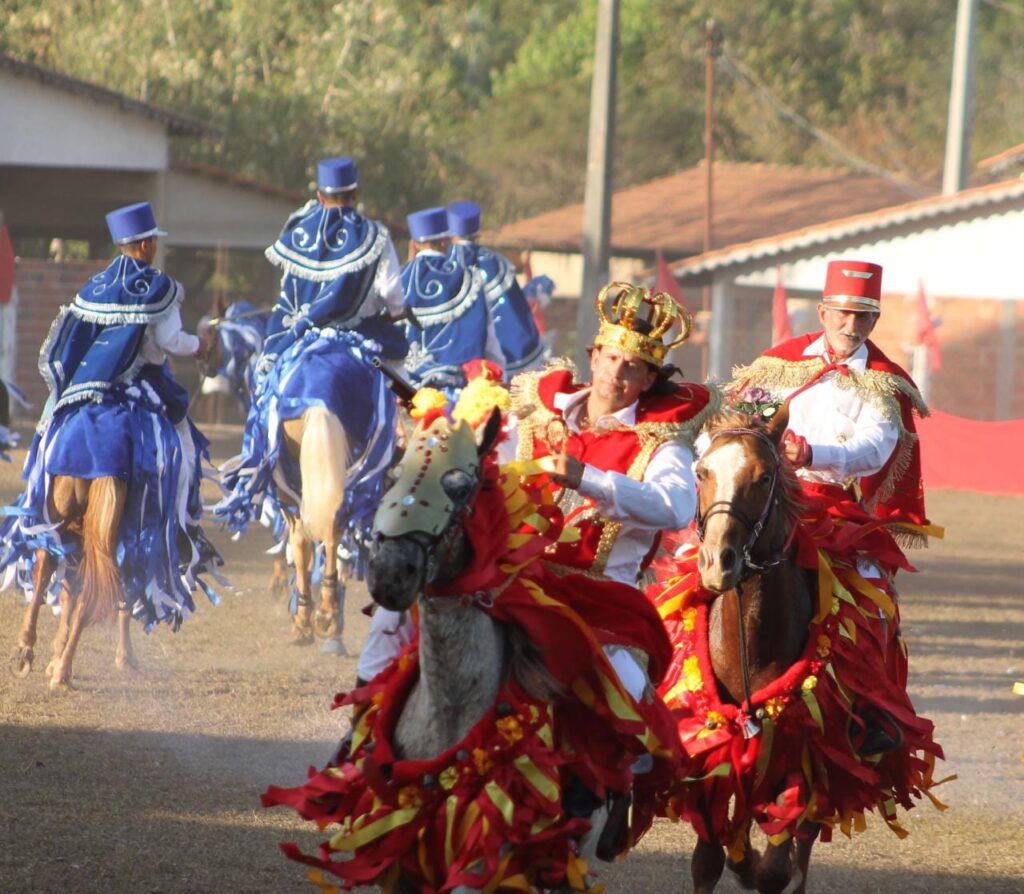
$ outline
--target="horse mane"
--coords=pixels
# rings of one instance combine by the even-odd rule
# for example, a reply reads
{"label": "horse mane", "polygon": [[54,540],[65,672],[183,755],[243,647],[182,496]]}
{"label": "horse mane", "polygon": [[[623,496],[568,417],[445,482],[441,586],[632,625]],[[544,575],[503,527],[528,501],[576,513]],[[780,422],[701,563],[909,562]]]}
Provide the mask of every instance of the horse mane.
{"label": "horse mane", "polygon": [[[801,517],[804,509],[803,492],[796,474],[796,469],[780,451],[778,470],[778,513],[785,522],[787,531],[792,530]],[[769,422],[759,415],[745,413],[734,409],[724,409],[709,420],[705,429],[707,435],[712,438],[718,432],[730,429],[747,429],[763,431],[771,438],[771,433],[767,430]]]}

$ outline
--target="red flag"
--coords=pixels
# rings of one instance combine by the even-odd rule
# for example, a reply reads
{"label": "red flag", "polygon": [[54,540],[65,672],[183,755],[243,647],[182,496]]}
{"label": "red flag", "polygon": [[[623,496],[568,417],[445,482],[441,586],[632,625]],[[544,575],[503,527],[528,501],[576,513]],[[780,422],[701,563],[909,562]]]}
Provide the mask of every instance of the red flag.
{"label": "red flag", "polygon": [[941,351],[936,329],[928,305],[923,283],[923,280],[919,279],[917,333],[917,344],[927,345],[930,370],[937,373],[941,368]]}
{"label": "red flag", "polygon": [[524,283],[528,283],[533,277],[529,251],[524,253],[523,270],[523,279]]}
{"label": "red flag", "polygon": [[15,276],[15,257],[12,244],[10,240],[8,230],[5,223],[0,222],[0,305],[6,304],[12,299]]}
{"label": "red flag", "polygon": [[792,335],[785,291],[782,280],[782,272],[781,267],[777,267],[777,279],[773,296],[772,318],[773,322],[773,345],[788,340]]}
{"label": "red flag", "polygon": [[660,250],[656,254],[657,273],[655,287],[655,291],[668,293],[684,311],[689,312],[682,289],[678,281],[672,273]]}

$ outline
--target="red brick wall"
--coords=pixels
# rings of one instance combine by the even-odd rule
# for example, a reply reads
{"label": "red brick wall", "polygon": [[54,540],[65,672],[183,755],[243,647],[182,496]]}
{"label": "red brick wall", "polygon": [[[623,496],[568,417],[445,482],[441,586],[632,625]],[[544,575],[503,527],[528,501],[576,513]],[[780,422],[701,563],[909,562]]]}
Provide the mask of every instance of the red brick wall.
{"label": "red brick wall", "polygon": [[30,414],[37,418],[47,398],[46,386],[38,370],[39,351],[60,306],[70,303],[80,288],[89,278],[105,268],[110,261],[87,261],[55,262],[43,259],[23,258],[18,263],[16,274],[18,293],[16,383],[25,393],[34,406]]}

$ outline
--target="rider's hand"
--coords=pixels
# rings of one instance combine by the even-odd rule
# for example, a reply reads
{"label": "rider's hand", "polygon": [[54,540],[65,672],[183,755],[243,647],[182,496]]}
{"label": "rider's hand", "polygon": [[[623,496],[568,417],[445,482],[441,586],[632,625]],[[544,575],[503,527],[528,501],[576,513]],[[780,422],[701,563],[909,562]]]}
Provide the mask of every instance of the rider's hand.
{"label": "rider's hand", "polygon": [[200,341],[199,346],[194,356],[198,360],[203,361],[208,356],[211,344],[208,332],[205,332],[199,337]]}
{"label": "rider's hand", "polygon": [[578,458],[568,454],[562,453],[551,456],[553,468],[549,474],[555,483],[562,487],[578,490],[582,480],[584,465]]}
{"label": "rider's hand", "polygon": [[782,453],[795,468],[809,467],[812,461],[812,450],[806,439],[787,429],[783,436]]}

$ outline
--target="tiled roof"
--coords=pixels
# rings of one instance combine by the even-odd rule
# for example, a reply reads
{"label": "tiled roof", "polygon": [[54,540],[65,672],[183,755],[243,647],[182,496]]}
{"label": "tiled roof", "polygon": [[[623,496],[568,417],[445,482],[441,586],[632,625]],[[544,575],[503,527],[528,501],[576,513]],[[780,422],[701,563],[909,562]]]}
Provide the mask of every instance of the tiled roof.
{"label": "tiled roof", "polygon": [[218,137],[222,135],[219,129],[196,118],[170,111],[94,84],[73,78],[55,70],[40,66],[0,53],[0,69],[22,76],[29,77],[41,83],[57,87],[66,91],[91,98],[96,101],[113,104],[130,113],[136,114],[165,124],[173,136],[203,136]]}
{"label": "tiled roof", "polygon": [[673,265],[673,273],[679,278],[702,277],[709,273],[738,265],[769,259],[776,263],[786,261],[789,256],[805,254],[809,248],[825,250],[828,244],[883,233],[888,230],[913,226],[927,220],[936,225],[953,217],[978,216],[999,211],[1001,206],[1024,207],[1024,178],[964,190],[949,196],[937,196],[833,220],[760,239],[734,244],[693,257]]}
{"label": "tiled roof", "polygon": [[1005,171],[1017,164],[1024,162],[1024,143],[1006,149],[1000,153],[980,161],[977,166],[979,169],[986,170],[991,174]]}
{"label": "tiled roof", "polygon": [[[815,168],[751,163],[714,162],[714,243],[728,245],[833,219],[839,215],[880,209],[926,193],[921,189],[899,186],[885,179],[840,168]],[[671,257],[695,256],[703,249],[705,168],[702,164],[637,186],[616,191],[612,203],[612,255],[650,257],[658,250]],[[579,253],[582,243],[583,204],[574,204],[507,225],[489,236],[492,244],[502,247]]]}

